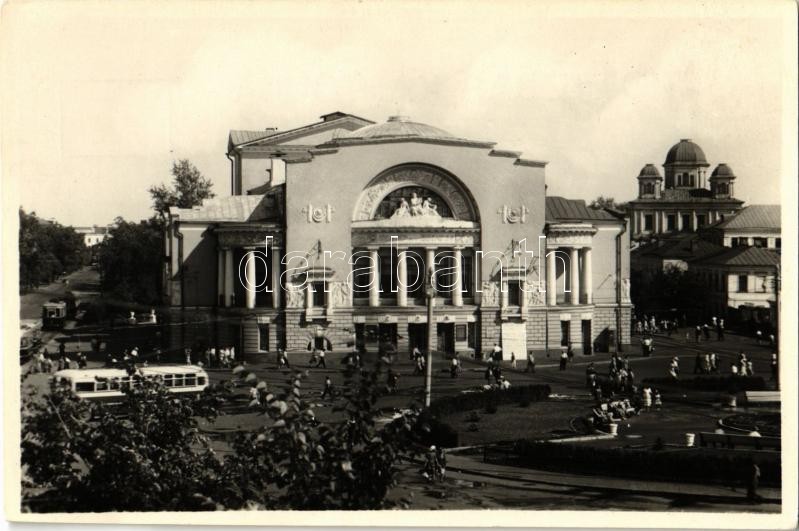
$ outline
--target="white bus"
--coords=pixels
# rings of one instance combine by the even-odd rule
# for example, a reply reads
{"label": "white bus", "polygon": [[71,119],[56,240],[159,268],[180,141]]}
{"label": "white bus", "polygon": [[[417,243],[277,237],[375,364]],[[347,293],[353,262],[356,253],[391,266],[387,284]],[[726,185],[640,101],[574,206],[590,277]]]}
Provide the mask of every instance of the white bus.
{"label": "white bus", "polygon": [[[68,384],[71,389],[79,398],[88,400],[118,402],[124,397],[122,390],[131,385],[131,377],[124,369],[104,368],[95,369],[68,369],[59,371],[54,374],[55,381]],[[208,375],[201,367],[189,365],[162,365],[138,368],[139,374],[148,379],[160,379],[164,385],[171,393],[180,394],[201,393],[208,385]]]}

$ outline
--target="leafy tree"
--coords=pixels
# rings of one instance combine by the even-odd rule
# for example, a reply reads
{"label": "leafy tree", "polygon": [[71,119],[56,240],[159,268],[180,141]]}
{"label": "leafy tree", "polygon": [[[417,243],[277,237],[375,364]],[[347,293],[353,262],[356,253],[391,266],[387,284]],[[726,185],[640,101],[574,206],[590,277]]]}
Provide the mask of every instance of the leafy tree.
{"label": "leafy tree", "polygon": [[23,402],[21,456],[28,480],[22,486],[45,490],[43,495],[27,500],[33,509],[42,512],[180,510],[215,510],[217,505],[210,501],[209,493],[221,468],[221,463],[210,447],[208,440],[198,430],[198,417],[214,418],[216,403],[213,395],[208,394],[196,400],[171,394],[159,383],[145,380],[131,371],[137,384],[128,389],[123,407],[124,415],[98,403],[79,400],[68,388],[54,384],[50,392],[43,396],[31,395]]}
{"label": "leafy tree", "polygon": [[211,190],[212,185],[211,181],[202,176],[198,169],[186,158],[173,163],[172,171],[173,181],[171,189],[165,185],[154,186],[149,189],[153,202],[153,207],[156,212],[163,220],[167,219],[170,206],[176,206],[180,208],[191,208],[199,205],[206,199],[211,198],[215,195]]}
{"label": "leafy tree", "polygon": [[[101,404],[79,400],[67,389],[55,387],[45,397],[33,394],[23,401],[22,462],[29,480],[25,486],[45,492],[27,500],[33,509],[44,511],[195,510],[240,509],[376,509],[390,506],[385,497],[395,482],[400,461],[416,455],[414,437],[417,414],[409,411],[381,429],[374,420],[381,414],[375,405],[380,392],[380,366],[374,371],[353,371],[346,373],[346,381],[333,409],[340,416],[332,422],[318,422],[311,402],[303,397],[302,372],[287,372],[288,384],[284,392],[267,393],[265,384],[258,384],[262,395],[249,405],[263,414],[264,425],[254,431],[239,434],[232,446],[232,453],[221,459],[211,451],[210,441],[199,433],[199,418],[213,419],[224,395],[230,393],[233,386],[220,386],[196,399],[171,395],[159,382],[137,379],[139,385],[127,390],[123,415],[115,414]],[[252,378],[242,370],[240,377]]]}
{"label": "leafy tree", "polygon": [[639,294],[642,306],[654,309],[676,308],[681,309],[699,309],[704,306],[710,295],[709,288],[694,271],[682,269],[673,265],[656,274],[644,291],[646,296],[644,301],[643,293]]}
{"label": "leafy tree", "polygon": [[617,204],[613,197],[607,197],[600,195],[589,204],[590,208],[596,209],[600,209],[607,208],[615,210],[619,210],[624,206],[621,204]]}
{"label": "leafy tree", "polygon": [[51,282],[60,275],[65,272],[69,273],[75,271],[87,261],[88,252],[83,239],[72,227],[66,227],[56,223],[42,221],[33,213],[28,214],[20,207],[19,214],[20,219],[19,240],[20,272],[20,288],[24,290],[36,287],[41,284]]}
{"label": "leafy tree", "polygon": [[107,294],[124,300],[146,304],[157,304],[161,297],[161,282],[163,247],[163,225],[156,217],[139,223],[128,222],[121,218],[117,218],[115,227],[110,230],[104,241],[98,244],[97,261],[101,276],[101,288]]}

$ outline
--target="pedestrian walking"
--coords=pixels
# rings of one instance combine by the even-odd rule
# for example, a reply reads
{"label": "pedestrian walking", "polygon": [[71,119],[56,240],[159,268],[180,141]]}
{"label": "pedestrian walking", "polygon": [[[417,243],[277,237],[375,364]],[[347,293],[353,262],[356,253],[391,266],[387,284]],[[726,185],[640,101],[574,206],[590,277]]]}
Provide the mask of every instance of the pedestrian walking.
{"label": "pedestrian walking", "polygon": [[534,354],[532,350],[529,350],[527,356],[527,365],[525,371],[526,372],[530,372],[534,374],[535,374],[535,358]]}
{"label": "pedestrian walking", "polygon": [[459,361],[456,356],[451,359],[450,370],[451,378],[457,378],[459,370]]}
{"label": "pedestrian walking", "polygon": [[642,394],[643,408],[647,411],[651,410],[652,404],[652,389],[647,386],[643,388]]}
{"label": "pedestrian walking", "polygon": [[568,361],[572,363],[574,356],[574,352],[573,347],[571,342],[569,342],[567,346],[567,351]]}
{"label": "pedestrian walking", "polygon": [[706,353],[703,359],[703,371],[706,375],[711,373],[711,355]]}
{"label": "pedestrian walking", "polygon": [[325,348],[323,347],[319,349],[318,356],[319,357],[318,366],[326,368],[325,353]]}
{"label": "pedestrian walking", "polygon": [[716,354],[717,353],[711,353],[710,356],[710,371],[713,373],[718,373],[718,358]]}
{"label": "pedestrian walking", "polygon": [[324,398],[328,396],[332,398],[334,397],[334,388],[331,380],[329,376],[326,376],[324,384],[324,388],[320,398]]}
{"label": "pedestrian walking", "polygon": [[568,355],[566,351],[562,351],[560,358],[559,370],[561,371],[565,371],[568,360]]}
{"label": "pedestrian walking", "polygon": [[654,390],[653,396],[654,398],[654,407],[659,411],[662,407],[662,402],[661,395],[659,391],[660,390]]}
{"label": "pedestrian walking", "polygon": [[778,359],[776,353],[772,353],[770,362],[771,374],[771,381],[778,381]]}
{"label": "pedestrian walking", "polygon": [[699,341],[700,343],[702,332],[701,328],[698,324],[695,329],[694,336],[695,334],[695,341],[698,345]]}
{"label": "pedestrian walking", "polygon": [[702,330],[705,340],[708,341],[710,340],[710,328],[707,323],[705,323],[702,328]]}
{"label": "pedestrian walking", "polygon": [[753,366],[753,361],[749,360],[748,362],[747,360],[747,370],[748,376],[754,376],[755,374]]}
{"label": "pedestrian walking", "polygon": [[397,392],[398,381],[399,377],[393,370],[389,369],[387,377],[387,390],[391,395]]}
{"label": "pedestrian walking", "polygon": [[749,500],[754,501],[760,500],[757,493],[757,489],[759,485],[759,480],[761,473],[759,468],[756,463],[752,463],[751,469],[749,474],[749,478],[747,488],[747,496]]}
{"label": "pedestrian walking", "polygon": [[516,369],[516,361],[515,352],[511,352],[510,363],[510,365],[512,369]]}
{"label": "pedestrian walking", "polygon": [[693,372],[693,374],[701,374],[703,371],[703,358],[701,354],[697,353],[695,357],[695,364]]}

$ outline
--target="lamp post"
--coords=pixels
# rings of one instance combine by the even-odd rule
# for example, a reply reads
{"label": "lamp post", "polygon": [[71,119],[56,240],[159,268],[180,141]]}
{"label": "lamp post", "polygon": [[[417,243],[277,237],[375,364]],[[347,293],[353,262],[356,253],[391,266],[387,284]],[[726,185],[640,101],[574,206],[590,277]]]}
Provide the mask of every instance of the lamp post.
{"label": "lamp post", "polygon": [[429,407],[431,402],[432,372],[432,361],[433,339],[435,330],[435,326],[433,313],[434,301],[437,294],[434,283],[433,268],[429,267],[427,274],[426,284],[427,316],[428,327],[427,336],[426,378],[425,385],[425,407]]}

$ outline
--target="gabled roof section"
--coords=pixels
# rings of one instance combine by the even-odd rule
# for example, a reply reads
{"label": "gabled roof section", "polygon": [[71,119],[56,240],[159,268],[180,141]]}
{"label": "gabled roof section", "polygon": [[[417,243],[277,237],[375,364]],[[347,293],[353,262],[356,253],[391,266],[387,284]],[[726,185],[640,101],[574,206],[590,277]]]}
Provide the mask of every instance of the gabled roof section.
{"label": "gabled roof section", "polygon": [[260,195],[242,195],[223,197],[216,197],[205,201],[201,206],[188,209],[182,209],[175,207],[170,207],[170,216],[174,217],[183,222],[239,222],[280,220],[281,216],[280,209],[282,208],[279,192]]}
{"label": "gabled roof section", "polygon": [[547,196],[545,203],[546,212],[545,217],[546,221],[620,221],[617,217],[603,209],[596,209],[586,206],[585,200],[574,200],[556,196]]}
{"label": "gabled roof section", "polygon": [[781,230],[781,205],[749,205],[738,212],[735,216],[728,218],[716,225],[716,228],[725,229],[762,229]]}
{"label": "gabled roof section", "polygon": [[335,129],[343,129],[347,131],[352,131],[375,123],[370,120],[338,111],[320,116],[321,121],[280,132],[276,129],[267,129],[262,131],[230,130],[228,151],[246,146],[257,145],[272,145],[316,134],[323,131]]}
{"label": "gabled roof section", "polygon": [[715,265],[730,266],[753,267],[773,267],[780,264],[780,255],[776,252],[772,250],[756,247],[737,247],[733,248],[727,248],[723,251],[699,258],[691,261],[691,263],[699,265]]}

